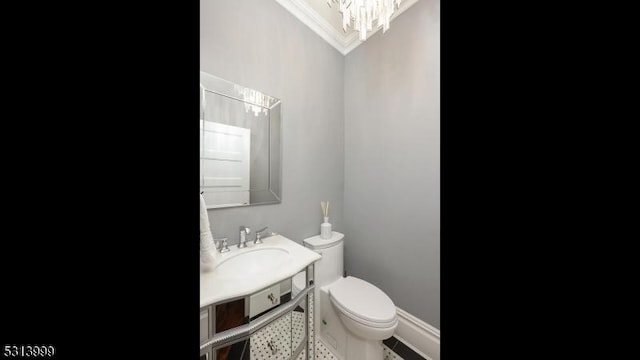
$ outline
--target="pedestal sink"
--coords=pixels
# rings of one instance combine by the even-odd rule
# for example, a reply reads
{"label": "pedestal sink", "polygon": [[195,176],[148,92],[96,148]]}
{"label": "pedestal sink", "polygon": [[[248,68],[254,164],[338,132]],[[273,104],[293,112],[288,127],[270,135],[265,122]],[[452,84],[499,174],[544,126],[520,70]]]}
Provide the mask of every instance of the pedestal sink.
{"label": "pedestal sink", "polygon": [[215,271],[229,278],[240,278],[262,274],[270,271],[282,266],[290,260],[290,255],[287,250],[280,248],[254,248],[237,254],[229,258],[224,260],[216,267]]}

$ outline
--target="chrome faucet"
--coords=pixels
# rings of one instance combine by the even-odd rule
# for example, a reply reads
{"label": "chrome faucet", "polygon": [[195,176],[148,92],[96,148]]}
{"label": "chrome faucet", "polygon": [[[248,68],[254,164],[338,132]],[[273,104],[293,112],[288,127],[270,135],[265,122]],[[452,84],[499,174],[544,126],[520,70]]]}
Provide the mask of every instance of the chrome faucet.
{"label": "chrome faucet", "polygon": [[262,234],[268,227],[265,227],[257,231],[256,232],[256,237],[254,241],[254,244],[260,244],[264,242],[261,240]]}
{"label": "chrome faucet", "polygon": [[239,227],[240,233],[240,240],[238,246],[238,248],[243,248],[247,247],[246,242],[247,235],[251,232],[250,228],[243,225]]}

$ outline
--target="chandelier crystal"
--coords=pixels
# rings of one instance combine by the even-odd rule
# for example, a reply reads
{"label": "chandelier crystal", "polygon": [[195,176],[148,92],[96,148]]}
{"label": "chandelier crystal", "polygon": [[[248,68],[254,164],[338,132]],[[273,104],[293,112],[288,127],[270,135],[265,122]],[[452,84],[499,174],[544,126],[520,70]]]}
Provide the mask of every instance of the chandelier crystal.
{"label": "chandelier crystal", "polygon": [[388,30],[391,17],[395,9],[399,7],[401,0],[327,0],[327,4],[331,7],[331,3],[339,3],[339,10],[343,15],[342,23],[345,33],[349,24],[353,29],[359,31],[359,37],[363,42],[366,38],[366,33],[373,30],[373,21],[377,18],[377,27],[383,26],[383,33]]}

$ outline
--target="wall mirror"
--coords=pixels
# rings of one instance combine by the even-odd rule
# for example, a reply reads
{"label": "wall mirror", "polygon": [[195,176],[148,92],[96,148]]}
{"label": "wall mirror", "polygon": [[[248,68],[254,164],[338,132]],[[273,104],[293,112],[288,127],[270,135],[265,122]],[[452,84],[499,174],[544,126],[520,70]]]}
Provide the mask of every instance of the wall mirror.
{"label": "wall mirror", "polygon": [[200,102],[200,189],[208,208],[216,208],[281,203],[281,104],[280,100],[260,92],[219,78],[201,71],[200,76],[201,97]]}

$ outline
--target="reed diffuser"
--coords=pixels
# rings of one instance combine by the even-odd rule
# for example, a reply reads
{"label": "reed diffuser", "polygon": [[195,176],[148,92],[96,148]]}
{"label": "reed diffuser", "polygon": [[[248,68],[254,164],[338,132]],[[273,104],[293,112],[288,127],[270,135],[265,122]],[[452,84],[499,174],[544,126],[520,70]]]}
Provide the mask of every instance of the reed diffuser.
{"label": "reed diffuser", "polygon": [[332,236],[332,230],[331,225],[329,222],[329,201],[321,201],[321,206],[323,214],[324,221],[321,225],[320,237],[323,239],[330,239]]}

